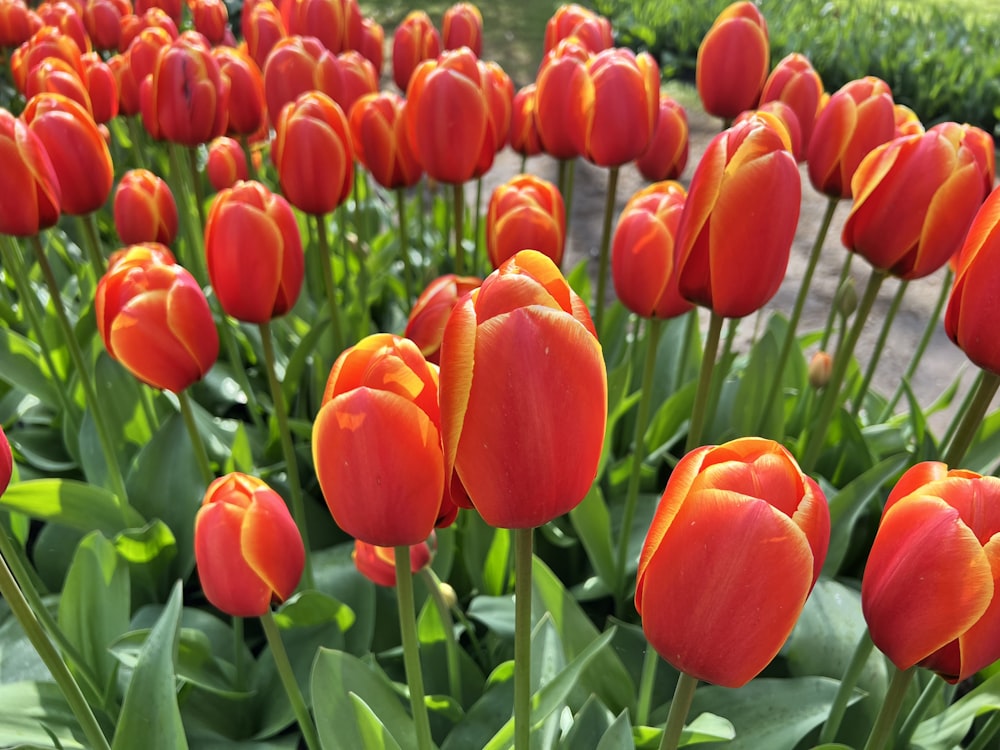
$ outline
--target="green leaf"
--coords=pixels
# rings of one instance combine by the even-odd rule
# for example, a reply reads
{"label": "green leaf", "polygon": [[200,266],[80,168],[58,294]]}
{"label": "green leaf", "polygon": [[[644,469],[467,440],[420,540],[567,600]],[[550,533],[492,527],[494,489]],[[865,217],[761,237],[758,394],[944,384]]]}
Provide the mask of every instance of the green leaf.
{"label": "green leaf", "polygon": [[560,742],[560,750],[597,750],[598,745],[605,733],[615,720],[614,716],[600,701],[596,696],[591,695],[573,718],[572,724]]}
{"label": "green leaf", "polygon": [[150,601],[160,601],[169,589],[170,581],[169,571],[171,562],[176,556],[176,541],[170,529],[161,521],[157,519],[142,528],[128,529],[115,536],[114,545],[121,557],[130,564],[130,569],[133,585],[137,588],[141,586]]}
{"label": "green leaf", "polygon": [[316,587],[331,594],[350,608],[355,617],[354,623],[344,635],[344,649],[356,655],[364,654],[370,651],[374,632],[376,616],[376,587],[359,573],[351,558],[353,542],[343,544],[314,553],[313,564]]}
{"label": "green leaf", "polygon": [[628,711],[622,711],[604,733],[597,746],[596,750],[634,750],[635,748]]}
{"label": "green leaf", "polygon": [[284,603],[279,611],[274,614],[274,618],[279,627],[286,630],[299,627],[334,624],[344,633],[354,624],[355,617],[351,609],[331,596],[315,590],[308,590],[295,595]]}
{"label": "green leaf", "polygon": [[12,682],[0,684],[0,747],[19,747],[23,744],[36,743],[39,747],[53,748],[51,737],[55,736],[65,750],[80,750],[87,747],[85,737],[59,689],[53,682]]}
{"label": "green leaf", "polygon": [[401,750],[399,745],[379,718],[365,702],[356,693],[349,693],[348,696],[354,707],[357,724],[360,730],[362,738],[361,747],[365,750]]}
{"label": "green leaf", "polygon": [[[683,747],[704,744],[724,742],[731,740],[735,737],[735,731],[731,722],[724,718],[707,712],[699,715],[683,728],[679,742],[679,747]],[[647,727],[642,726],[633,728],[633,739],[638,750],[657,750],[661,744],[663,732],[663,727]]]}
{"label": "green leaf", "polygon": [[767,331],[753,346],[746,366],[739,381],[734,410],[730,415],[731,421],[741,435],[759,435],[781,441],[783,436],[784,420],[784,399],[779,389],[777,397],[768,402],[774,380],[783,374],[776,372],[776,365],[781,345],[771,325],[778,317],[772,316]]}
{"label": "green leaf", "polygon": [[496,596],[503,594],[509,590],[509,578],[511,570],[511,539],[509,530],[491,527],[484,522],[478,513],[462,514],[461,541],[462,555],[467,571],[472,579],[476,588],[485,595]]}
{"label": "green leaf", "polygon": [[44,363],[39,345],[3,325],[0,329],[0,379],[34,396],[50,408],[57,409],[60,404],[58,395],[52,382],[52,377]]}
{"label": "green leaf", "polygon": [[132,526],[141,526],[144,522],[141,516],[130,508],[123,507],[118,498],[110,491],[74,480],[48,479],[35,479],[13,485],[0,498],[0,507],[27,515],[38,520],[56,523],[84,532],[98,530],[110,536]]}
{"label": "green leaf", "polygon": [[609,590],[613,590],[617,575],[617,568],[614,549],[611,537],[611,522],[610,515],[599,484],[595,482],[583,500],[569,514],[570,520],[580,539],[591,563],[598,577]]}
{"label": "green leaf", "polygon": [[1000,710],[1000,674],[996,674],[965,695],[941,713],[925,720],[917,727],[912,739],[913,746],[929,750],[948,750],[959,745],[970,729],[975,718],[984,714]]}
{"label": "green leaf", "polygon": [[179,581],[175,586],[161,615],[141,651],[126,692],[111,750],[133,750],[139,746],[147,750],[185,750],[188,746],[178,706],[175,676],[176,655],[178,650],[182,587]]}

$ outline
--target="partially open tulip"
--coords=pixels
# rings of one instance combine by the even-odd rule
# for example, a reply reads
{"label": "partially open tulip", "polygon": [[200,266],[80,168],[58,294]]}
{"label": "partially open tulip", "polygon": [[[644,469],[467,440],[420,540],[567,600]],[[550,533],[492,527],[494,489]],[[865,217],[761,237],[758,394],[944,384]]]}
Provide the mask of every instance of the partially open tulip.
{"label": "partially open tulip", "polygon": [[301,536],[282,497],[259,478],[235,472],[218,478],[209,486],[195,519],[194,548],[199,578],[205,596],[213,606],[234,617],[253,617],[265,615],[273,603],[279,603],[292,596],[299,582],[305,565],[305,551]]}
{"label": "partially open tulip", "polygon": [[0,233],[15,236],[32,236],[58,222],[60,212],[60,192],[59,183],[50,159],[41,140],[19,119],[6,110],[0,108],[0,194],[7,196],[0,203]]}
{"label": "partially open tulip", "polygon": [[213,289],[223,310],[230,316],[245,322],[263,323],[288,312],[297,300],[304,277],[304,261],[301,239],[295,215],[287,201],[260,183],[251,181],[237,183],[217,196],[206,219],[205,248],[208,270]]}
{"label": "partially open tulip", "polygon": [[[387,587],[394,587],[396,583],[395,562],[395,550],[391,547],[381,547],[365,543],[359,540],[355,540],[354,550],[352,554],[352,558],[358,571],[367,578],[377,585]],[[431,548],[425,540],[418,544],[410,546],[409,552],[411,573],[415,574],[429,565],[432,558]]]}
{"label": "partially open tulip", "polygon": [[678,274],[676,234],[687,193],[678,182],[665,181],[652,184],[631,197],[621,213],[613,238],[611,264],[616,295],[625,307],[641,317],[667,319],[680,315],[693,308],[693,304],[681,297],[678,287]]}
{"label": "partially open tulip", "polygon": [[940,133],[949,139],[956,148],[965,147],[972,153],[982,174],[983,190],[983,198],[989,195],[993,189],[996,173],[996,149],[993,137],[981,128],[967,124],[960,124],[953,122],[942,122],[930,128],[930,130]]}
{"label": "partially open tulip", "polygon": [[239,181],[249,179],[247,159],[242,145],[234,139],[226,136],[222,136],[213,140],[209,145],[205,171],[214,190],[218,192],[232,187]]}
{"label": "partially open tulip", "polygon": [[482,286],[459,300],[446,326],[441,348],[441,409],[447,478],[455,502],[475,507],[490,526],[506,528],[532,528],[570,511],[583,499],[594,481],[604,438],[607,414],[607,380],[603,354],[586,307],[548,257],[528,249],[515,255],[485,280]]}
{"label": "partially open tulip", "polygon": [[414,342],[428,361],[434,364],[439,364],[441,343],[445,326],[452,310],[461,297],[482,285],[482,279],[475,277],[460,277],[453,274],[447,274],[432,281],[419,296],[410,312],[405,330],[404,336]]}
{"label": "partially open tulip", "polygon": [[145,169],[133,169],[124,174],[115,191],[113,207],[115,225],[120,241],[126,245],[151,242],[167,245],[172,243],[178,232],[178,214],[175,200],[167,183],[160,177]]}
{"label": "partially open tulip", "polygon": [[644,178],[652,182],[677,179],[682,174],[687,163],[689,152],[689,128],[686,113],[682,105],[665,93],[661,93],[659,99],[659,110],[653,135],[646,150],[636,160],[636,166]]}
{"label": "partially open tulip", "polygon": [[894,107],[895,124],[894,137],[910,135],[918,135],[924,133],[925,129],[917,114],[910,108],[905,105],[895,102]]}
{"label": "partially open tulip", "polygon": [[483,32],[483,20],[480,11],[474,4],[467,2],[459,2],[447,9],[443,14],[441,38],[444,50],[456,49],[463,46],[467,47],[478,57],[482,55]]}
{"label": "partially open tulip", "polygon": [[[776,293],[785,275],[799,215],[801,200],[801,181],[785,128],[772,114],[759,113],[718,134],[709,145],[693,176],[677,234],[680,292],[686,299],[709,308],[722,317],[742,317],[759,309]],[[748,252],[752,252],[754,273],[747,273]]]}
{"label": "partially open tulip", "polygon": [[579,4],[572,3],[559,6],[546,24],[543,52],[553,49],[564,39],[574,38],[591,52],[595,54],[613,46],[613,36],[610,21],[606,18]]}
{"label": "partially open tulip", "polygon": [[699,447],[682,458],[671,474],[644,542],[638,568],[635,601],[646,637],[659,654],[675,668],[701,680],[726,687],[741,687],[760,673],[775,656],[791,632],[822,569],[829,543],[830,521],[828,505],[818,484],[802,472],[791,454],[778,442],[749,436],[718,446]]}
{"label": "partially open tulip", "polygon": [[800,53],[791,53],[780,61],[771,72],[766,80],[760,96],[760,104],[775,100],[783,102],[794,110],[801,132],[801,152],[796,152],[796,159],[802,162],[807,151],[824,91],[821,78],[808,59]]}
{"label": "partially open tulip", "polygon": [[279,5],[286,30],[289,35],[307,35],[317,38],[325,48],[335,55],[345,49],[347,30],[347,19],[345,15],[345,3],[341,0],[283,0]]}
{"label": "partially open tulip", "polygon": [[709,114],[730,120],[745,110],[755,108],[768,73],[770,64],[768,31],[765,19],[754,3],[745,0],[731,4],[720,13],[699,46],[696,65],[696,85],[704,108]]}
{"label": "partially open tulip", "polygon": [[983,179],[981,168],[971,150],[951,140],[941,131],[929,131],[924,134],[895,139],[875,149],[861,162],[852,180],[853,206],[844,226],[842,240],[848,249],[861,255],[875,267],[907,281],[929,275],[945,264],[959,248],[982,201]]}
{"label": "partially open tulip", "polygon": [[349,122],[355,155],[377,182],[384,187],[391,189],[410,187],[416,184],[422,175],[422,169],[414,154],[406,133],[404,113],[405,101],[396,93],[389,91],[364,96],[355,103],[349,114]]}
{"label": "partially open tulip", "polygon": [[964,680],[1000,658],[1000,545],[996,544],[1000,530],[1000,479],[946,466],[938,462],[922,462],[905,472],[889,495],[865,570],[862,585],[862,608],[874,643],[901,671],[917,665],[932,670],[952,684]]}
{"label": "partially open tulip", "polygon": [[542,152],[542,145],[535,117],[536,99],[535,94],[537,86],[533,83],[525,86],[516,92],[512,101],[511,116],[511,124],[508,138],[511,149],[525,157],[537,155]]}
{"label": "partially open tulip", "polygon": [[218,337],[211,311],[201,287],[185,269],[168,261],[174,256],[165,247],[157,246],[152,254],[141,246],[135,246],[111,257],[106,273],[98,283],[94,304],[98,330],[109,354],[139,379],[153,387],[178,393],[202,378],[215,363],[218,353]]}
{"label": "partially open tulip", "polygon": [[493,267],[497,268],[519,251],[527,249],[537,250],[551,259],[558,267],[561,263],[565,244],[565,209],[563,199],[557,187],[548,181],[533,175],[524,174],[516,176],[494,189],[487,208],[486,225],[486,240],[488,256]]}
{"label": "partially open tulip", "polygon": [[368,336],[342,354],[334,363],[313,429],[312,447],[318,481],[334,520],[345,532],[366,543],[386,547],[418,544],[428,537],[436,524],[449,525],[457,512],[446,494],[438,401],[438,378],[435,366],[428,364],[413,342],[386,333]]}
{"label": "partially open tulip", "polygon": [[441,36],[424,10],[414,10],[409,13],[396,29],[393,37],[392,56],[393,79],[400,91],[407,91],[413,73],[421,62],[437,58],[441,53]]}

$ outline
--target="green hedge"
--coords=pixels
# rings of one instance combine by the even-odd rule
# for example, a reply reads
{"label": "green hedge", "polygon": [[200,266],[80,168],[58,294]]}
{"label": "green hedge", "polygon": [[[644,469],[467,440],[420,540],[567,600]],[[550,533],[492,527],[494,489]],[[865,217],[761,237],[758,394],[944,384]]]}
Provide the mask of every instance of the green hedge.
{"label": "green hedge", "polygon": [[[913,108],[926,125],[945,120],[973,123],[996,135],[1000,112],[1000,13],[972,13],[952,5],[887,3],[876,0],[758,0],[758,4],[769,24],[772,64],[794,50],[807,55],[821,75],[827,90],[834,91],[849,80],[872,74],[889,82],[896,100]],[[611,19],[623,44],[651,51],[660,60],[665,76],[693,80],[698,45],[718,13],[729,4],[730,0],[595,0],[595,7]]]}

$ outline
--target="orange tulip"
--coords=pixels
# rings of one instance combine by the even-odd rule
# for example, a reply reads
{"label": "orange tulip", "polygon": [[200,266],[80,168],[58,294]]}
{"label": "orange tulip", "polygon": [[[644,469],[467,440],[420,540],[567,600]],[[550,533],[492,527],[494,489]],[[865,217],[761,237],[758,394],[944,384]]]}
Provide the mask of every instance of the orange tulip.
{"label": "orange tulip", "polygon": [[279,10],[276,5],[267,0],[255,3],[251,9],[245,5],[241,18],[241,24],[242,34],[247,46],[247,52],[263,72],[270,53],[280,40],[287,36],[287,32]]}
{"label": "orange tulip", "polygon": [[971,151],[982,174],[983,188],[983,200],[992,192],[996,174],[995,154],[996,150],[993,137],[988,133],[980,128],[967,124],[960,124],[953,122],[944,122],[934,126],[930,130],[940,133],[946,137],[954,144],[956,148],[964,146]]}
{"label": "orange tulip", "polygon": [[853,206],[844,226],[842,240],[846,248],[863,256],[875,267],[907,280],[920,278],[936,271],[958,250],[982,200],[983,173],[971,150],[953,142],[941,131],[930,131],[924,134],[895,139],[874,149],[860,164],[852,180]]}
{"label": "orange tulip", "polygon": [[419,296],[410,312],[405,330],[404,336],[414,342],[428,361],[434,364],[439,364],[441,343],[446,323],[451,312],[461,297],[482,285],[482,280],[476,277],[460,277],[453,274],[447,274],[432,281]]}
{"label": "orange tulip", "polygon": [[82,53],[80,47],[72,38],[55,28],[46,26],[41,28],[10,55],[10,68],[15,87],[21,94],[25,92],[28,75],[33,68],[48,58],[57,58],[67,63],[82,77],[83,71],[80,59]]}
{"label": "orange tulip", "polygon": [[297,300],[304,277],[304,258],[297,221],[290,205],[279,195],[274,194],[259,182],[239,182],[217,196],[206,219],[205,248],[208,270],[213,289],[223,310],[229,315],[243,322],[263,323],[288,312]]}
{"label": "orange tulip", "polygon": [[609,20],[580,5],[573,3],[561,5],[547,22],[545,31],[544,48],[545,54],[553,49],[564,39],[573,38],[591,52],[595,54],[613,46],[612,28]]}
{"label": "orange tulip", "polygon": [[535,117],[536,99],[536,85],[532,83],[521,88],[515,95],[512,101],[511,116],[511,124],[509,134],[509,143],[512,149],[523,156],[533,156],[542,152],[542,146]]}
{"label": "orange tulip", "polygon": [[726,687],[740,687],[755,677],[775,656],[791,632],[820,573],[829,543],[830,522],[828,505],[819,486],[799,468],[790,452],[774,441],[751,437],[738,439],[719,446],[705,446],[688,453],[672,471],[640,554],[635,599],[647,640],[674,667],[698,679]]}
{"label": "orange tulip", "polygon": [[477,178],[483,176],[492,167],[496,154],[506,146],[510,129],[512,104],[514,93],[513,83],[504,70],[496,63],[479,61],[478,65],[488,112],[487,125],[481,150],[472,176]]}
{"label": "orange tulip", "polygon": [[272,603],[279,603],[292,595],[299,583],[305,564],[305,551],[303,541],[283,499],[261,479],[235,472],[218,478],[209,486],[195,519],[194,548],[199,577],[205,596],[212,605],[229,615],[237,617],[261,616],[268,612]]}
{"label": "orange tulip", "polygon": [[[680,269],[679,286],[682,296],[725,317],[742,317],[759,309],[776,293],[785,275],[801,205],[801,181],[785,128],[772,114],[760,113],[724,131],[713,139],[693,176],[676,236]],[[747,253],[746,238],[753,238],[753,274],[746,273]]]}
{"label": "orange tulip", "polygon": [[421,10],[414,10],[407,15],[397,28],[393,36],[392,55],[393,79],[400,91],[407,91],[413,74],[420,63],[426,60],[436,59],[441,54],[441,44],[440,35],[427,14]]}
{"label": "orange tulip", "polygon": [[353,185],[353,151],[349,126],[342,110],[331,98],[320,92],[307,92],[283,109],[275,124],[275,132],[271,154],[278,173],[282,191],[291,204],[308,214],[321,215],[331,212],[346,199]]}
{"label": "orange tulip", "polygon": [[815,189],[828,196],[838,198],[851,198],[851,181],[855,171],[862,160],[870,151],[894,137],[895,115],[890,89],[884,81],[874,77],[867,77],[850,82],[833,94],[817,116],[807,152],[807,159],[809,178]]}
{"label": "orange tulip", "polygon": [[607,418],[607,377],[602,352],[587,309],[548,257],[527,249],[515,255],[456,305],[445,328],[441,352],[441,409],[447,480],[456,503],[474,506],[489,525],[506,528],[537,527],[571,510],[583,499],[594,481],[602,448]]}
{"label": "orange tulip", "polygon": [[357,158],[381,186],[391,189],[410,187],[418,182],[422,174],[422,170],[413,152],[405,131],[404,100],[397,94],[387,91],[361,97],[351,109],[349,121],[354,151]]}
{"label": "orange tulip", "polygon": [[775,100],[784,102],[794,111],[801,131],[801,153],[795,153],[797,160],[802,161],[808,148],[823,94],[823,84],[819,75],[805,56],[799,53],[791,53],[780,61],[771,72],[766,80],[760,96],[760,104]]}
{"label": "orange tulip", "polygon": [[201,287],[185,269],[172,263],[173,255],[164,246],[154,246],[152,252],[139,244],[111,257],[107,271],[98,284],[95,300],[97,327],[109,354],[139,379],[153,387],[178,393],[202,378],[215,363],[218,353],[218,336],[209,306]]}
{"label": "orange tulip", "polygon": [[563,199],[558,189],[554,184],[533,175],[522,174],[514,177],[495,188],[489,201],[486,220],[486,245],[491,264],[497,268],[518,252],[525,249],[537,250],[551,259],[557,267],[561,264],[565,243],[565,209]]}
{"label": "orange tulip", "polygon": [[226,136],[221,136],[210,142],[208,150],[208,156],[205,169],[210,183],[215,191],[219,192],[232,187],[239,181],[249,179],[247,160],[243,147],[239,142]]}
{"label": "orange tulip", "polygon": [[769,44],[767,24],[762,14],[752,2],[744,1],[731,4],[720,13],[699,46],[696,64],[696,85],[704,108],[709,114],[731,120],[745,110],[755,108],[769,71]]}
{"label": "orange tulip", "polygon": [[917,665],[930,669],[952,684],[964,680],[1000,658],[1000,550],[995,540],[1000,532],[1000,479],[960,469],[950,469],[943,463],[923,462],[905,472],[889,495],[867,563],[862,584],[862,607],[874,643],[901,671]]}
{"label": "orange tulip", "polygon": [[418,544],[428,537],[435,525],[452,523],[455,509],[446,496],[437,394],[438,380],[436,368],[427,363],[413,342],[386,333],[368,336],[342,354],[334,363],[313,429],[313,457],[319,483],[334,520],[345,532],[366,543],[387,547]]}
{"label": "orange tulip", "polygon": [[692,304],[680,296],[678,285],[678,274],[676,234],[687,193],[679,183],[666,181],[655,183],[633,195],[622,211],[613,238],[611,259],[613,280],[617,297],[627,309],[642,317],[666,319],[678,316],[693,308]]}
{"label": "orange tulip", "polygon": [[447,9],[443,14],[441,35],[444,50],[457,49],[464,46],[469,48],[478,57],[482,55],[483,33],[483,21],[481,13],[474,4],[467,2],[459,2]]}
{"label": "orange tulip", "polygon": [[579,41],[572,37],[562,41],[546,54],[541,63],[536,77],[535,106],[535,121],[544,152],[557,159],[571,159],[580,155],[579,145],[584,136],[575,133],[583,124],[572,114],[579,109],[578,101],[588,85],[587,64],[591,54]]}
{"label": "orange tulip", "polygon": [[215,46],[223,43],[229,30],[228,8],[222,0],[187,0],[190,9],[195,30],[204,36],[211,46]]}
{"label": "orange tulip", "polygon": [[59,94],[75,102],[90,115],[92,115],[92,105],[90,95],[83,78],[83,74],[75,67],[58,58],[48,58],[34,66],[28,74],[25,84],[25,96],[29,99],[40,93],[50,93]]}
{"label": "orange tulip", "polygon": [[6,110],[0,108],[0,195],[6,196],[0,203],[0,233],[15,236],[31,236],[46,228],[53,226],[60,217],[60,187],[50,159],[41,140],[19,119]]}
{"label": "orange tulip", "polygon": [[783,127],[790,145],[789,149],[799,162],[804,158],[802,154],[802,134],[798,118],[794,110],[787,104],[780,100],[772,100],[760,104],[759,109],[743,111],[735,120],[734,124],[750,118],[759,112],[765,112],[775,116]]}
{"label": "orange tulip", "polygon": [[689,151],[689,126],[684,108],[667,94],[661,94],[659,100],[659,113],[657,117],[656,126],[647,149],[636,159],[636,166],[644,178],[652,182],[677,179],[682,174],[687,163]]}
{"label": "orange tulip", "polygon": [[277,121],[285,105],[294,102],[300,95],[315,90],[332,97],[332,83],[337,76],[337,64],[335,56],[313,37],[291,36],[280,40],[271,51],[264,66],[263,71],[267,110],[272,122]]}
{"label": "orange tulip", "polygon": [[[395,550],[391,547],[381,547],[365,543],[356,539],[352,556],[352,560],[360,573],[377,585],[387,587],[394,587],[396,583],[395,560]],[[416,574],[430,564],[432,557],[431,547],[425,541],[418,544],[410,546],[409,552],[411,573]]]}
{"label": "orange tulip", "polygon": [[283,0],[279,5],[283,22],[288,34],[314,37],[328,50],[335,55],[345,49],[347,30],[344,0]]}
{"label": "orange tulip", "polygon": [[894,118],[895,124],[894,137],[910,135],[918,135],[924,133],[925,129],[918,116],[914,111],[905,105],[898,103],[894,103]]}
{"label": "orange tulip", "polygon": [[167,182],[146,169],[133,169],[123,175],[115,192],[113,207],[115,225],[120,241],[127,245],[150,242],[168,245],[172,243],[178,232],[178,217],[176,204]]}

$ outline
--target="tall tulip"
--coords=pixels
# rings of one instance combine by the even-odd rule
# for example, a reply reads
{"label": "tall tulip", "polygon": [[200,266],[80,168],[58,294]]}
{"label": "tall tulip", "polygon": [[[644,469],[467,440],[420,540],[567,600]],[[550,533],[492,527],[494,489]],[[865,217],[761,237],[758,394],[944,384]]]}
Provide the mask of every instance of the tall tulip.
{"label": "tall tulip", "polygon": [[660,93],[658,106],[659,110],[654,131],[647,148],[636,160],[636,166],[644,178],[653,182],[677,179],[683,172],[687,163],[689,152],[689,127],[686,112],[682,106],[666,93]]}
{"label": "tall tulip", "polygon": [[414,342],[428,361],[436,365],[440,363],[440,349],[445,327],[451,312],[460,299],[482,284],[482,279],[475,277],[459,277],[454,274],[446,274],[433,280],[418,297],[409,314],[404,336]]}
{"label": "tall tulip", "polygon": [[721,12],[703,39],[699,47],[696,64],[696,84],[704,109],[710,114],[730,121],[745,110],[755,108],[769,71],[769,41],[766,21],[754,3],[744,0],[732,4]]}
{"label": "tall tulip", "polygon": [[807,57],[799,53],[791,53],[780,61],[771,72],[766,80],[760,96],[760,104],[775,100],[783,101],[794,111],[801,130],[802,153],[796,153],[796,158],[801,161],[807,152],[824,91],[821,78]]}
{"label": "tall tulip", "polygon": [[562,197],[555,185],[534,175],[521,174],[516,176],[494,189],[488,205],[486,223],[486,236],[487,252],[493,267],[497,268],[518,252],[525,249],[537,250],[551,259],[557,267],[561,264],[565,242],[565,210]]}
{"label": "tall tulip", "polygon": [[672,472],[643,545],[638,568],[635,601],[647,639],[666,661],[691,677],[726,687],[739,687],[750,681],[770,662],[787,639],[821,571],[829,542],[830,522],[828,505],[819,486],[800,470],[791,454],[781,444],[759,438],[741,438],[719,446],[703,446],[685,455]]}
{"label": "tall tulip", "polygon": [[162,178],[145,169],[133,169],[123,175],[115,191],[113,203],[113,212],[116,230],[122,243],[128,245],[151,242],[167,245],[172,243],[178,232],[178,216],[176,203],[168,185]]}
{"label": "tall tulip", "polygon": [[414,10],[407,15],[397,28],[393,36],[392,57],[393,79],[400,91],[407,91],[413,74],[421,62],[437,58],[441,53],[441,36],[424,10]]}
{"label": "tall tulip", "polygon": [[392,92],[382,92],[361,97],[351,109],[349,119],[353,148],[358,159],[381,186],[391,189],[414,186],[419,180],[422,172],[405,132],[405,119],[403,113],[405,102],[399,95]]}
{"label": "tall tulip", "polygon": [[444,50],[457,49],[464,46],[469,48],[478,57],[482,55],[483,33],[483,21],[481,13],[475,5],[469,2],[458,2],[447,9],[443,14],[441,36]]}
{"label": "tall tulip", "polygon": [[544,151],[552,157],[562,160],[573,159],[581,154],[580,147],[583,137],[575,132],[583,126],[573,114],[579,109],[578,103],[587,84],[587,62],[592,54],[579,41],[572,37],[559,43],[543,57],[536,77],[535,106],[535,121]]}
{"label": "tall tulip", "polygon": [[6,196],[0,203],[0,233],[15,236],[32,236],[58,222],[60,212],[60,187],[51,161],[40,138],[31,131],[24,122],[5,110],[0,108],[0,194]]}

